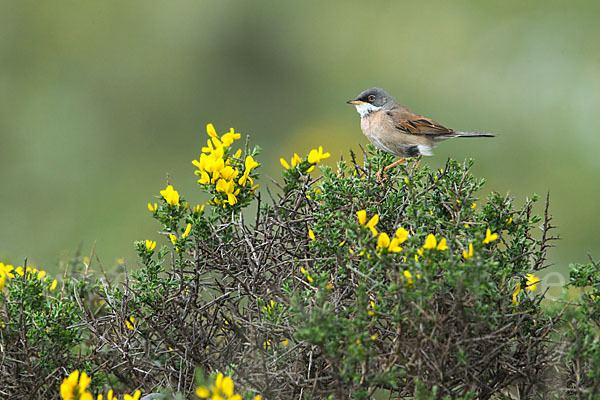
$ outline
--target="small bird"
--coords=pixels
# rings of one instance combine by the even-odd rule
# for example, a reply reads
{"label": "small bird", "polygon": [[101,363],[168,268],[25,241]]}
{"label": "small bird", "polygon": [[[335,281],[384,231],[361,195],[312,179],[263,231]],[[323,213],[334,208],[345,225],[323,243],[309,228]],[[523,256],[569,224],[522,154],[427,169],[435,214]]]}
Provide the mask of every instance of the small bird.
{"label": "small bird", "polygon": [[[361,129],[365,136],[378,148],[386,152],[402,157],[410,157],[422,155],[433,155],[432,150],[438,143],[449,138],[462,137],[494,137],[494,133],[470,132],[456,131],[445,127],[428,118],[417,114],[400,104],[391,96],[380,88],[371,88],[362,92],[353,100],[346,101],[354,106],[361,117]],[[404,161],[404,158],[383,169],[386,170]]]}

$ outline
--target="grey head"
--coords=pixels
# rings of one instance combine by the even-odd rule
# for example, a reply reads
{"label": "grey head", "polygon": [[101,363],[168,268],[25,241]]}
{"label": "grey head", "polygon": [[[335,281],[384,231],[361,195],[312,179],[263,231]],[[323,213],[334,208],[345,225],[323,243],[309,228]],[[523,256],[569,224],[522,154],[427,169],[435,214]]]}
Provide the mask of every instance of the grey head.
{"label": "grey head", "polygon": [[378,88],[370,88],[360,93],[355,99],[346,102],[355,106],[361,117],[368,115],[369,113],[383,109],[388,110],[392,109],[397,104],[396,100],[382,89]]}

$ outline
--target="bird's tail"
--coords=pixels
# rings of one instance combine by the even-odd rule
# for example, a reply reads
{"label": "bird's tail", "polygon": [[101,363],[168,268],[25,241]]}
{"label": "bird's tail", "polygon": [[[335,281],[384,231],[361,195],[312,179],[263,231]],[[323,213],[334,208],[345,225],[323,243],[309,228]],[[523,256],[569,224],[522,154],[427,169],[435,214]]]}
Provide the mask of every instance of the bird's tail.
{"label": "bird's tail", "polygon": [[497,136],[493,133],[477,132],[463,132],[455,131],[452,136],[455,137],[493,137]]}

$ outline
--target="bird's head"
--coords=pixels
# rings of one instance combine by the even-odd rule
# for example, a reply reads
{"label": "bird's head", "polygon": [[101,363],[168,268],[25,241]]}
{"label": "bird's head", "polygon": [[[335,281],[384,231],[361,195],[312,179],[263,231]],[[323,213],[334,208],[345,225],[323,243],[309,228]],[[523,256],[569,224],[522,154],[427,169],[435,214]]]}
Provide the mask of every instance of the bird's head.
{"label": "bird's head", "polygon": [[391,109],[397,104],[396,100],[382,89],[378,88],[370,88],[362,92],[353,100],[346,101],[347,103],[355,106],[359,114],[363,117],[369,114],[369,113],[383,109]]}

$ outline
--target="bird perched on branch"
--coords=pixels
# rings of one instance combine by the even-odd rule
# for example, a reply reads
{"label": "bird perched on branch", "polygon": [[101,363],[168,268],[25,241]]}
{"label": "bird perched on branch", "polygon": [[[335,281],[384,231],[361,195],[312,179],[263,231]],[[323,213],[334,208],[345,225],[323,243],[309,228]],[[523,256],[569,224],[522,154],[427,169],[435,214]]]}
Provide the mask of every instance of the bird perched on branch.
{"label": "bird perched on branch", "polygon": [[400,104],[391,96],[380,88],[371,88],[362,92],[353,100],[346,101],[354,106],[361,117],[361,129],[365,136],[379,149],[404,158],[384,168],[386,170],[404,161],[406,157],[425,155],[433,155],[432,150],[438,143],[449,138],[462,137],[494,137],[494,133],[470,132],[456,131],[445,127],[428,118],[417,114]]}

